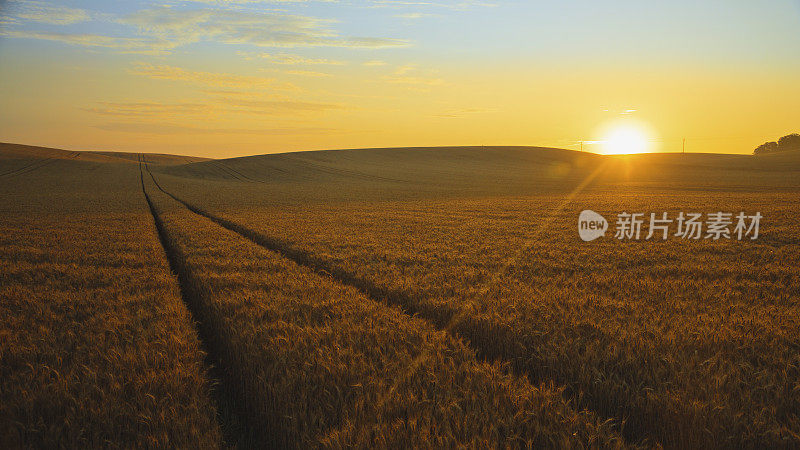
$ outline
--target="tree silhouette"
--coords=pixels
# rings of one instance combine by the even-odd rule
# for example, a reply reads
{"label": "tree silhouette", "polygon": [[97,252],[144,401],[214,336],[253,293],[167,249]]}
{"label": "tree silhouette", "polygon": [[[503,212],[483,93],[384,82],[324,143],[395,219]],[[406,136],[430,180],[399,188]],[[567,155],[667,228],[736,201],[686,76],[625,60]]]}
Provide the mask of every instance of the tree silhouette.
{"label": "tree silhouette", "polygon": [[759,146],[754,150],[753,154],[762,154],[771,153],[777,151],[778,147],[777,142],[771,141],[772,142],[767,142]]}
{"label": "tree silhouette", "polygon": [[791,150],[800,149],[800,134],[794,133],[781,137],[778,141],[778,151]]}
{"label": "tree silhouette", "polygon": [[753,154],[757,155],[790,150],[800,150],[800,134],[796,133],[794,133],[781,137],[776,143],[775,141],[767,142],[759,146],[754,150]]}

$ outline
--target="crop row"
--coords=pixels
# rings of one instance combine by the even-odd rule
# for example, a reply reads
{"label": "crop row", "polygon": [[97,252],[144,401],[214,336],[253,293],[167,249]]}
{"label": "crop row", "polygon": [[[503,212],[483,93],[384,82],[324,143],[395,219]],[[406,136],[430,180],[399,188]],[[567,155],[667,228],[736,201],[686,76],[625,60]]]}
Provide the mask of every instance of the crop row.
{"label": "crop row", "polygon": [[300,447],[315,446],[397,447],[614,446],[623,445],[619,438],[589,413],[572,410],[554,386],[532,386],[527,380],[507,374],[502,365],[481,362],[463,342],[400,310],[369,298],[364,293],[296,263],[194,213],[159,190],[152,180],[145,177],[148,195],[165,239],[165,244],[182,279],[184,290],[223,377],[219,380],[247,422],[250,438],[255,444]]}
{"label": "crop row", "polygon": [[[567,387],[565,395],[577,405],[616,420],[629,440],[676,446],[796,445],[800,439],[800,387],[800,359],[795,338],[800,330],[797,293],[800,289],[795,215],[800,206],[790,194],[717,194],[711,203],[707,194],[677,193],[670,195],[631,192],[586,194],[579,201],[605,213],[630,209],[653,211],[688,209],[759,210],[771,221],[759,242],[619,242],[608,238],[588,246],[577,241],[574,221],[583,205],[573,205],[552,217],[557,201],[550,197],[476,200],[369,203],[348,202],[281,215],[251,205],[272,203],[270,192],[249,196],[246,207],[237,207],[236,197],[199,188],[190,190],[179,181],[164,176],[164,184],[197,211],[273,249],[380,298],[384,298],[469,341],[483,357],[505,361],[535,382],[554,382]],[[548,229],[539,230],[539,220],[550,217]]]}
{"label": "crop row", "polygon": [[133,167],[111,171],[98,170],[82,180],[78,188],[94,194],[64,202],[54,202],[49,189],[59,189],[59,182],[40,176],[16,177],[1,186],[0,214],[0,444],[5,448],[162,448],[166,447],[213,448],[222,443],[200,345],[190,315],[182,303],[177,281],[171,274],[139,185],[138,171]]}

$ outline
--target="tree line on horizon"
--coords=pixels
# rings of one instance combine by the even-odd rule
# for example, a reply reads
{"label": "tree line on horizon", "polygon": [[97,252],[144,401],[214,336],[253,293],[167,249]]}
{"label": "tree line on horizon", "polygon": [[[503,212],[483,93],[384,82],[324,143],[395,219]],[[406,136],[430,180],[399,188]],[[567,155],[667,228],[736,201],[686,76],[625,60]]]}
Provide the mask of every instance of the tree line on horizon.
{"label": "tree line on horizon", "polygon": [[756,148],[753,153],[754,155],[771,153],[792,150],[800,150],[800,134],[796,133],[792,133],[782,137],[777,142],[773,141],[764,143]]}

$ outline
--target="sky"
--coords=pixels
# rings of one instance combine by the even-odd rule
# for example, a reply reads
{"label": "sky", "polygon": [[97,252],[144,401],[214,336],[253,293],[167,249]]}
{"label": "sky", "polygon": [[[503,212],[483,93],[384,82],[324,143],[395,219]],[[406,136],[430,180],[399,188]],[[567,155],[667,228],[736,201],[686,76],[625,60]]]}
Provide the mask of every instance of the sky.
{"label": "sky", "polygon": [[648,2],[623,0],[548,1],[530,0],[328,0],[66,1],[60,2],[0,0],[0,141],[79,150],[107,150],[226,157],[316,149],[456,145],[528,145],[604,151],[608,136],[620,130],[635,130],[647,143],[647,151],[681,152],[684,138],[687,152],[751,153],[756,146],[800,129],[800,0],[739,0]]}

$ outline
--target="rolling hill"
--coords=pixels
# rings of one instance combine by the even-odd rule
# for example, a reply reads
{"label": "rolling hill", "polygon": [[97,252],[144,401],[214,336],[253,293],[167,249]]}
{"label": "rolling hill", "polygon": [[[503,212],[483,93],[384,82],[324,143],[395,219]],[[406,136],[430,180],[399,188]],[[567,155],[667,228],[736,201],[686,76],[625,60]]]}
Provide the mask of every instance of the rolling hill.
{"label": "rolling hill", "polygon": [[[158,173],[183,179],[188,182],[215,182],[223,184],[250,185],[277,189],[301,186],[318,191],[320,185],[337,186],[321,193],[325,200],[368,192],[392,197],[449,193],[453,195],[509,194],[514,195],[534,192],[569,191],[580,185],[597,189],[614,189],[622,186],[667,189],[757,190],[764,188],[785,190],[800,187],[800,151],[759,156],[724,154],[678,154],[672,153],[608,156],[553,148],[552,147],[458,147],[376,148],[296,152],[221,159],[213,159],[163,154],[145,154],[144,158]],[[72,169],[95,170],[99,164],[136,164],[138,155],[130,153],[71,151],[49,148],[0,143],[0,177],[13,177],[31,172],[65,174]]]}

